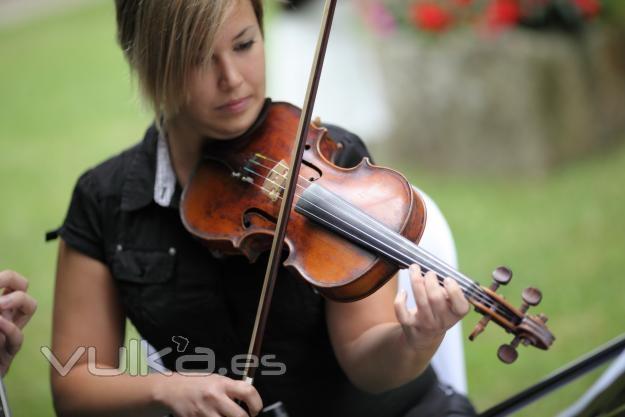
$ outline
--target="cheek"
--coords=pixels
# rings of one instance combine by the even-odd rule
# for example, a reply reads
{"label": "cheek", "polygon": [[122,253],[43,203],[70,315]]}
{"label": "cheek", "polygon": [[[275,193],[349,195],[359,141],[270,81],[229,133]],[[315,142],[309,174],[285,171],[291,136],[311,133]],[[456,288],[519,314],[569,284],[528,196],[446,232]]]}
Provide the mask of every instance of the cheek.
{"label": "cheek", "polygon": [[205,121],[206,119],[211,117],[210,110],[215,106],[214,89],[205,83],[193,83],[189,85],[189,90],[188,99],[184,111],[197,122],[201,123]]}
{"label": "cheek", "polygon": [[265,59],[264,51],[261,49],[257,54],[252,62],[247,67],[248,79],[258,88],[262,88],[264,91],[265,79]]}
{"label": "cheek", "polygon": [[214,92],[215,91],[213,78],[209,72],[198,72],[190,77],[188,85],[188,103],[192,105],[197,104],[204,105],[213,100]]}
{"label": "cheek", "polygon": [[214,88],[212,88],[206,83],[201,84],[193,85],[189,85],[189,106],[201,109],[210,108],[211,104],[214,100]]}

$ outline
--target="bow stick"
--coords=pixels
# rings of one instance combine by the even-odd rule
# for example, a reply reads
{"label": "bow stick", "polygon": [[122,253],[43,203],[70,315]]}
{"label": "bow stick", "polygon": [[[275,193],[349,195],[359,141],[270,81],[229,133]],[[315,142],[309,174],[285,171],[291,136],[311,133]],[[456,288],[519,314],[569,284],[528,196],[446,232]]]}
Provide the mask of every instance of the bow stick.
{"label": "bow stick", "polygon": [[257,367],[252,365],[252,359],[260,356],[262,342],[281,258],[287,226],[296,188],[296,182],[298,178],[307,135],[319,82],[337,0],[326,0],[322,19],[322,23],[303,107],[299,123],[295,145],[292,152],[288,175],[273,240],[258,307],[254,326],[247,357],[246,366],[242,380],[252,385]]}

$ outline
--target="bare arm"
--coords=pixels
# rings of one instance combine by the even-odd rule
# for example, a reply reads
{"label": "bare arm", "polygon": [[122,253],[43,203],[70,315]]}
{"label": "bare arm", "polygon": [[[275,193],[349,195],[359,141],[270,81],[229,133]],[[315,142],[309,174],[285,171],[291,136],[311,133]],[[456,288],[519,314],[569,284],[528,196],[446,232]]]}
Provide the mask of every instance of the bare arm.
{"label": "bare arm", "polygon": [[[52,352],[61,364],[65,364],[80,347],[95,349],[97,368],[117,368],[119,364],[119,349],[122,345],[124,332],[124,319],[115,290],[113,280],[108,269],[105,265],[74,250],[61,241],[59,251],[54,303]],[[92,375],[88,370],[88,355],[84,353],[65,377],[61,375],[53,368],[51,377],[55,407],[60,416],[83,415],[153,415],[156,411],[165,414],[164,410],[154,406],[151,401],[151,387],[154,378],[147,378],[141,383],[126,375],[106,377]]]}
{"label": "bare arm", "polygon": [[442,340],[447,329],[451,327],[468,312],[469,307],[457,284],[451,280],[445,280],[445,287],[439,286],[436,277],[430,273],[423,277],[418,267],[411,267],[411,282],[416,302],[417,308],[411,311],[407,311],[405,294],[397,294],[397,278],[393,279],[378,291],[365,299],[352,303],[339,303],[328,301],[326,305],[328,326],[332,344],[340,364],[353,383],[361,389],[371,392],[380,392],[397,387],[415,378],[424,371]]}
{"label": "bare arm", "polygon": [[[171,412],[180,417],[195,416],[212,416],[243,417],[248,415],[233,401],[237,399],[245,402],[254,416],[263,407],[259,395],[251,385],[218,375],[195,376],[152,374],[145,376],[118,375],[114,376],[99,376],[89,373],[88,354],[83,354],[67,375],[63,376],[53,368],[51,378],[55,408],[59,416],[163,416]],[[125,320],[117,295],[113,280],[107,266],[74,250],[61,241],[59,253],[54,307],[52,352],[61,364],[65,364],[79,347],[95,347],[97,368],[117,368],[119,364],[119,348],[123,342]]]}

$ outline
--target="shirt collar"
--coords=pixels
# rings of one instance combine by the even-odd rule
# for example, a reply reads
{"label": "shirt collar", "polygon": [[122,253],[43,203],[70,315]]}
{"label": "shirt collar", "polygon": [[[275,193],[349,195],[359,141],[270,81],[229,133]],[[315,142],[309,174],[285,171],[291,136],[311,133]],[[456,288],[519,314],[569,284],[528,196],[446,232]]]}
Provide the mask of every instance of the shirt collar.
{"label": "shirt collar", "polygon": [[167,141],[163,133],[159,132],[157,141],[156,162],[156,170],[153,194],[153,198],[156,203],[163,207],[168,207],[171,205],[172,199],[176,190],[177,179],[171,163],[170,155]]}
{"label": "shirt collar", "polygon": [[176,186],[176,180],[170,160],[166,141],[154,124],[147,131],[142,141],[130,153],[130,159],[122,190],[121,201],[121,209],[127,211],[132,211],[140,209],[148,205],[153,201],[162,206],[167,207],[171,204]]}

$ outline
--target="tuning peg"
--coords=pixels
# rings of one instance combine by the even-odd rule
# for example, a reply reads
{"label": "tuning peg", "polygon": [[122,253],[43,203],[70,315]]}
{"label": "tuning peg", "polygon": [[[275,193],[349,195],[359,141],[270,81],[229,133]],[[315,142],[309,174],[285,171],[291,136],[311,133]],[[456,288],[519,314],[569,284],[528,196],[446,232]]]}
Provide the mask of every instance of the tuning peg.
{"label": "tuning peg", "polygon": [[498,350],[497,355],[499,359],[503,362],[507,364],[511,364],[517,359],[518,355],[516,348],[519,344],[521,342],[521,338],[517,336],[512,341],[509,345],[505,344],[501,345]]}
{"label": "tuning peg", "polygon": [[[510,344],[501,345],[498,350],[497,355],[501,361],[507,364],[513,363],[518,358],[518,353],[516,349],[520,343],[527,345],[530,341],[519,336],[516,336]],[[542,299],[542,293],[536,288],[530,287],[523,290],[522,297],[523,302],[520,308],[521,314],[525,314],[530,307],[538,305]],[[539,314],[537,317],[544,323],[547,321],[547,317],[543,314]]]}
{"label": "tuning peg", "polygon": [[489,322],[490,320],[490,316],[483,316],[482,318],[477,324],[469,336],[469,340],[472,341],[481,333],[482,333],[486,326]]}
{"label": "tuning peg", "polygon": [[500,285],[505,285],[509,283],[512,278],[512,271],[508,268],[504,266],[500,266],[493,271],[492,274],[493,281],[489,288],[493,291],[497,291]]}
{"label": "tuning peg", "polygon": [[[504,266],[498,266],[492,273],[493,282],[491,284],[489,288],[491,291],[496,292],[500,285],[505,285],[511,280],[512,276],[512,271],[508,268]],[[490,316],[485,315],[477,324],[472,332],[469,336],[469,338],[472,342],[480,333],[482,333],[487,325],[490,321]]]}
{"label": "tuning peg", "polygon": [[[522,295],[523,303],[520,309],[523,313],[527,312],[530,306],[535,306],[539,304],[542,299],[542,293],[536,288],[530,287],[523,290]],[[545,319],[546,321],[546,316]]]}

